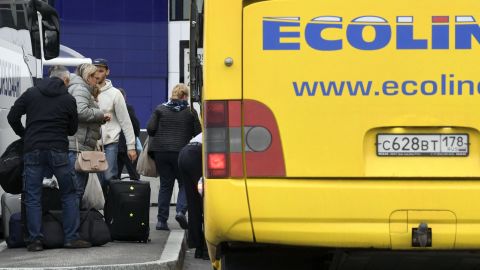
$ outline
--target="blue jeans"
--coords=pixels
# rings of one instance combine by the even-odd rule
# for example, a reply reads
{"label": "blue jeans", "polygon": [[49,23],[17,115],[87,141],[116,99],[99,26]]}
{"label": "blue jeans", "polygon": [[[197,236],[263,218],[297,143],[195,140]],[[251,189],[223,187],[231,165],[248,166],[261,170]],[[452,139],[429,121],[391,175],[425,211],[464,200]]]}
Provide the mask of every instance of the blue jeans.
{"label": "blue jeans", "polygon": [[176,212],[185,214],[187,211],[187,204],[185,191],[183,183],[180,177],[180,172],[178,166],[178,152],[154,152],[156,167],[160,177],[160,188],[158,198],[158,212],[157,217],[158,221],[167,222],[169,215],[169,210],[170,202],[174,187],[175,179],[177,179],[179,187],[179,190],[176,207]]}
{"label": "blue jeans", "polygon": [[24,187],[27,227],[29,235],[29,242],[38,239],[43,239],[43,235],[41,231],[42,217],[42,209],[41,202],[43,177],[50,169],[58,180],[61,196],[63,215],[63,226],[65,243],[75,240],[80,238],[78,232],[80,223],[79,202],[76,192],[77,188],[73,176],[73,172],[69,163],[68,155],[67,151],[53,150],[35,150],[24,154]]}
{"label": "blue jeans", "polygon": [[110,143],[112,144],[105,145],[104,148],[105,153],[108,164],[108,168],[105,172],[101,173],[98,173],[98,177],[102,186],[103,190],[105,191],[107,186],[108,186],[110,180],[116,179],[118,174],[118,166],[117,162],[118,148],[118,143]]}
{"label": "blue jeans", "polygon": [[89,173],[79,172],[75,170],[75,163],[77,159],[77,152],[75,151],[69,151],[68,154],[69,161],[72,173],[73,171],[74,173],[74,180],[76,183],[76,193],[79,200],[80,205],[82,200],[85,190],[85,189],[88,179]]}

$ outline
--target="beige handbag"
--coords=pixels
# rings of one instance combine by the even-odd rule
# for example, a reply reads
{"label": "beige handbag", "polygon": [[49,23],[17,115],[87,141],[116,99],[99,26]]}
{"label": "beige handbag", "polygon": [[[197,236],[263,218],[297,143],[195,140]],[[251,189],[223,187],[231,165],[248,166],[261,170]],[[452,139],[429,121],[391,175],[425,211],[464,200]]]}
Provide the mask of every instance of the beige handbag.
{"label": "beige handbag", "polygon": [[77,159],[75,163],[75,170],[81,172],[92,173],[105,172],[108,168],[108,163],[106,159],[106,156],[103,150],[103,140],[99,151],[79,151],[78,140],[79,139],[75,138],[76,142],[77,152]]}
{"label": "beige handbag", "polygon": [[158,175],[156,170],[156,166],[155,162],[148,154],[149,141],[149,137],[148,136],[143,146],[143,150],[140,154],[137,162],[137,166],[136,168],[138,173],[141,175],[149,177],[157,177]]}

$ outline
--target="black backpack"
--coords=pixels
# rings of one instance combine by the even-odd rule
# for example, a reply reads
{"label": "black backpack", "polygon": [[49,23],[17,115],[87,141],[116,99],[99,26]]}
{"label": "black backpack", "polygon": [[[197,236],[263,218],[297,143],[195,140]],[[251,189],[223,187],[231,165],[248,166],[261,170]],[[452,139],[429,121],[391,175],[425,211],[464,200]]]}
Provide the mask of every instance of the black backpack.
{"label": "black backpack", "polygon": [[8,193],[15,194],[20,194],[22,191],[22,176],[24,167],[23,160],[23,141],[24,140],[20,139],[10,144],[0,158],[0,184],[3,189]]}

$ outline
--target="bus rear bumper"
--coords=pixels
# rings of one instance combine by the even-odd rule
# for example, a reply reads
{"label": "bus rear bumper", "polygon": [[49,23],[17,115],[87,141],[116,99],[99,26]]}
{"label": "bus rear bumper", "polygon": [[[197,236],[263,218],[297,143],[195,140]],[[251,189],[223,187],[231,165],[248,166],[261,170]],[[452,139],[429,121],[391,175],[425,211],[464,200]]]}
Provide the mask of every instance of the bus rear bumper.
{"label": "bus rear bumper", "polygon": [[[349,248],[368,248],[401,250],[422,249],[449,250],[480,249],[480,180],[450,179],[425,180],[365,179],[249,179],[247,182],[249,203],[254,234],[256,242],[292,246],[303,246]],[[427,224],[431,231],[431,246],[414,247],[412,238],[413,232],[422,223]]]}

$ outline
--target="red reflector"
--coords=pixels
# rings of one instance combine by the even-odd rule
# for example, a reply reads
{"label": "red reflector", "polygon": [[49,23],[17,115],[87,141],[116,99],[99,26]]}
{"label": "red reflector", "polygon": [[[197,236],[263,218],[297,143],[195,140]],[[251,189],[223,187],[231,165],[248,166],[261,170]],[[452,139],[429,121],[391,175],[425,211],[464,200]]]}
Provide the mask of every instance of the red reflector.
{"label": "red reflector", "polygon": [[243,160],[242,153],[240,152],[238,153],[230,153],[230,173],[231,177],[242,178],[243,176]]}
{"label": "red reflector", "polygon": [[230,128],[235,127],[241,127],[241,102],[239,101],[228,101],[228,110],[229,118],[228,123]]}
{"label": "red reflector", "polygon": [[283,151],[279,129],[274,115],[270,108],[261,102],[253,100],[244,100],[244,125],[252,127],[265,127],[271,135],[271,145],[264,151],[258,152],[250,151],[245,153],[245,157],[246,177],[286,177],[286,172]]}
{"label": "red reflector", "polygon": [[449,17],[447,16],[433,16],[432,18],[432,22],[435,23],[448,23],[449,21]]}
{"label": "red reflector", "polygon": [[228,177],[226,168],[221,170],[209,170],[208,173],[208,177],[211,178],[223,178]]}
{"label": "red reflector", "polygon": [[205,117],[206,127],[226,127],[227,125],[226,102],[224,101],[207,101],[205,104],[206,109],[205,112]]}
{"label": "red reflector", "polygon": [[226,154],[224,153],[209,153],[208,156],[208,169],[211,170],[226,170]]}

